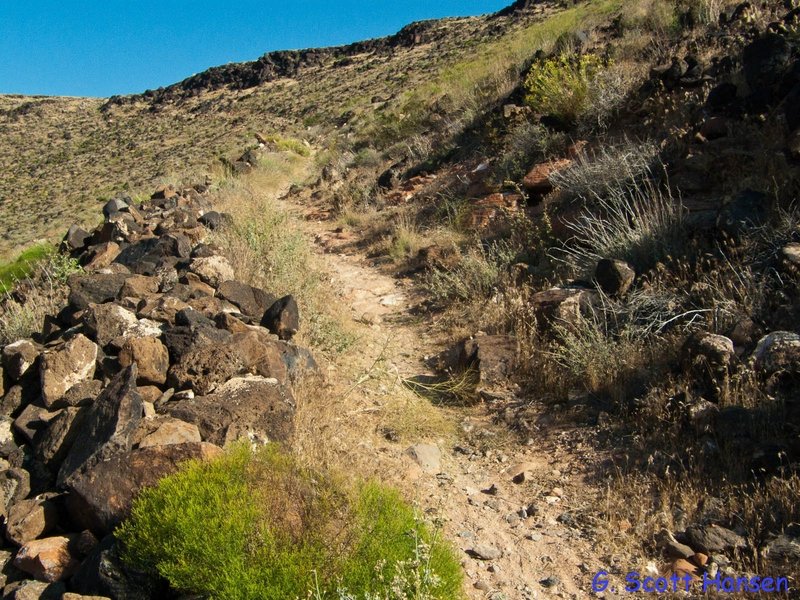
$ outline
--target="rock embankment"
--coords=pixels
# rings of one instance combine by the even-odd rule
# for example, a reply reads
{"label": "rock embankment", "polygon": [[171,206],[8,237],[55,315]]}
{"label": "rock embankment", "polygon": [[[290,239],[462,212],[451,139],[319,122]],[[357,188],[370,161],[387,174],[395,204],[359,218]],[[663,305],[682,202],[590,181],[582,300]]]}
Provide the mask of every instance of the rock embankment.
{"label": "rock embankment", "polygon": [[125,198],[112,199],[104,208],[104,223],[91,232],[72,226],[64,239],[61,249],[79,260],[84,270],[68,277],[68,302],[58,314],[47,317],[40,333],[3,347],[0,377],[0,507],[7,549],[1,551],[3,598],[79,598],[79,594],[117,598],[146,598],[158,596],[157,583],[124,568],[111,532],[125,516],[137,491],[171,473],[185,460],[213,458],[225,445],[243,438],[256,443],[289,441],[293,435],[295,403],[290,384],[304,371],[317,368],[310,351],[290,343],[299,326],[298,306],[290,295],[282,298],[234,279],[234,268],[210,241],[210,232],[230,222],[226,215],[213,211],[205,186],[185,189],[161,188],[140,207]]}

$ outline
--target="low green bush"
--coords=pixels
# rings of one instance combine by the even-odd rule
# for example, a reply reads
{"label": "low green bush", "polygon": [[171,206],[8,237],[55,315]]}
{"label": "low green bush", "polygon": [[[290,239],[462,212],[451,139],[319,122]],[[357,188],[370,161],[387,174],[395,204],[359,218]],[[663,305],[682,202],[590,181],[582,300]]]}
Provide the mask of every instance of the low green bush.
{"label": "low green bush", "polygon": [[415,517],[415,513],[396,492],[373,482],[350,487],[333,477],[306,469],[273,445],[256,450],[240,444],[213,461],[188,463],[183,470],[140,494],[133,506],[131,517],[116,531],[126,561],[137,568],[166,578],[177,591],[201,594],[212,599],[241,600],[342,599],[384,600],[461,598],[462,569],[451,549]]}
{"label": "low green bush", "polygon": [[599,93],[598,85],[601,81],[600,75],[608,65],[601,58],[593,54],[576,55],[568,54],[561,55],[534,63],[525,80],[526,102],[534,111],[554,116],[569,124],[574,124],[592,103],[594,98]]}

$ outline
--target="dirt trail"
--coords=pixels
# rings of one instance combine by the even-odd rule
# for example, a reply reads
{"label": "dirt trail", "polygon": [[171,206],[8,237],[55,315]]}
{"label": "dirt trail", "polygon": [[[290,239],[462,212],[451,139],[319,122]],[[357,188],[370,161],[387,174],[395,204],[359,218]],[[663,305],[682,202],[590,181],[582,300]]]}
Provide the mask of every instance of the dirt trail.
{"label": "dirt trail", "polygon": [[[510,433],[506,425],[493,422],[492,412],[485,407],[450,409],[429,407],[418,412],[409,407],[405,419],[419,419],[420,438],[382,436],[386,405],[397,390],[384,384],[349,395],[335,426],[329,427],[330,444],[340,443],[342,459],[356,465],[368,464],[371,472],[410,493],[425,515],[442,521],[444,534],[461,550],[470,599],[511,600],[548,597],[589,598],[592,574],[608,567],[597,555],[582,512],[593,493],[585,484],[592,448],[573,431],[545,425],[526,443]],[[444,340],[438,338],[430,324],[411,314],[419,300],[409,283],[395,278],[369,262],[357,248],[353,235],[341,232],[333,222],[317,219],[311,211],[291,204],[287,206],[302,217],[303,227],[313,240],[330,279],[330,285],[349,312],[361,335],[355,359],[360,364],[351,376],[355,389],[378,358],[384,373],[395,374],[398,379],[427,373],[423,358],[443,349]],[[420,443],[436,445],[441,452],[440,464],[426,470],[408,456],[407,448]],[[455,423],[455,435],[431,436],[429,420],[438,416]],[[511,482],[516,471],[525,471],[523,483]],[[342,429],[347,428],[354,434],[349,437]]]}

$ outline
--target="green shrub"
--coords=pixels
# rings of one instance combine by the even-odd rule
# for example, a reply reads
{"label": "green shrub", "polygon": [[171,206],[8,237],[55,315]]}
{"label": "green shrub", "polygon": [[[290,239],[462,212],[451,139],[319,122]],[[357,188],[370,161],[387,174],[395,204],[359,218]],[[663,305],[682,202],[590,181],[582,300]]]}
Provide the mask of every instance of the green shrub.
{"label": "green shrub", "polygon": [[599,57],[592,54],[579,55],[563,54],[555,58],[546,59],[533,65],[525,80],[526,102],[536,112],[555,116],[567,123],[574,124],[592,103],[599,90],[597,83],[600,81],[600,75],[608,65]]}
{"label": "green shrub", "polygon": [[125,560],[135,567],[166,578],[175,590],[228,600],[289,600],[298,598],[447,599],[460,597],[462,573],[453,552],[419,521],[397,493],[372,482],[350,488],[330,476],[306,469],[272,445],[255,451],[241,444],[210,462],[190,462],[180,472],[161,481],[156,487],[144,491],[134,503],[131,516],[117,531]]}

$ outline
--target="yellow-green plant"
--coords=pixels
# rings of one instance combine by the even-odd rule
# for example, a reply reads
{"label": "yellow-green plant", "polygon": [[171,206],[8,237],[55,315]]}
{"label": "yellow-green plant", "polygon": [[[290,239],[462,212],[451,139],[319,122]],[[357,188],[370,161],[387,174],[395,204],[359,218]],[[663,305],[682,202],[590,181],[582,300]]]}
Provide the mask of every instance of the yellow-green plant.
{"label": "yellow-green plant", "polygon": [[598,90],[597,85],[599,76],[608,65],[606,61],[594,54],[575,55],[564,54],[543,60],[534,64],[525,79],[526,101],[534,111],[544,114],[552,115],[570,124],[575,123],[591,103]]}

